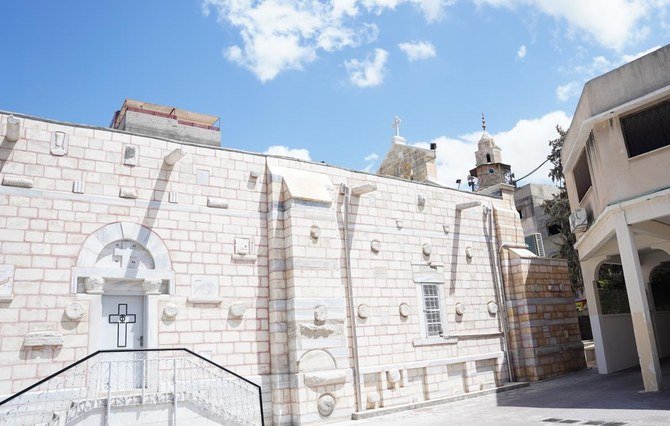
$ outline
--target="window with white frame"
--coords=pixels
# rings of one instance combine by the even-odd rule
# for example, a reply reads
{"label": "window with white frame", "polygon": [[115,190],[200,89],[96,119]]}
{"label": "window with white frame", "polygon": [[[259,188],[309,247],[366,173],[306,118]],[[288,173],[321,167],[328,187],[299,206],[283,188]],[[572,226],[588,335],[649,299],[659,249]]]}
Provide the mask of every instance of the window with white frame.
{"label": "window with white frame", "polygon": [[439,284],[434,283],[421,283],[426,332],[426,336],[429,337],[439,336],[443,333],[441,309]]}

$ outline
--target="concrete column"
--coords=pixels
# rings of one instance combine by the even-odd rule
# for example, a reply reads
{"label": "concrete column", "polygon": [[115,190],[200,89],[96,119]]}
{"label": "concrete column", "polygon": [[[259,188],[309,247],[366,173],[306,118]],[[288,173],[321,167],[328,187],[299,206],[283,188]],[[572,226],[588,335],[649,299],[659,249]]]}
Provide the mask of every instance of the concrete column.
{"label": "concrete column", "polygon": [[634,332],[644,385],[645,391],[660,391],[662,382],[662,376],[658,354],[646,291],[645,283],[643,277],[639,257],[632,230],[628,225],[623,211],[616,215],[614,221],[619,250],[621,258],[633,325]]}
{"label": "concrete column", "polygon": [[602,312],[597,287],[597,276],[599,268],[604,258],[598,257],[580,261],[587,303],[590,322],[594,340],[596,358],[598,370],[600,374],[605,374],[609,373],[604,345],[606,336],[603,335],[602,324]]}

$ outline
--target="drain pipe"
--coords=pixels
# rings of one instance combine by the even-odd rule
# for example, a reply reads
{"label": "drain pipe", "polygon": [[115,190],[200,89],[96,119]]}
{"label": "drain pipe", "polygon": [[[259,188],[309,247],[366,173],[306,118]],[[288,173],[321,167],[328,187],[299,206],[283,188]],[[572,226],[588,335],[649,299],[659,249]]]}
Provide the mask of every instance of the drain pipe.
{"label": "drain pipe", "polygon": [[[507,313],[507,300],[503,282],[502,265],[500,261],[499,252],[493,248],[493,227],[492,208],[488,206],[484,206],[483,211],[488,220],[489,229],[489,233],[488,237],[490,241],[487,245],[489,249],[489,255],[494,263],[494,278],[496,282],[499,310],[498,320],[503,333],[504,342],[504,346],[506,354],[506,361],[510,383],[515,381],[514,373],[511,364],[511,356],[509,348],[509,342],[508,338],[509,328],[509,321]],[[507,245],[504,244],[500,246],[500,250]]]}
{"label": "drain pipe", "polygon": [[351,273],[351,261],[349,237],[349,208],[351,195],[358,196],[377,190],[376,185],[366,184],[351,189],[343,182],[340,186],[340,194],[344,196],[344,240],[345,256],[346,282],[348,305],[351,317],[350,326],[352,341],[352,353],[354,361],[354,370],[353,374],[356,399],[356,411],[362,411],[362,391],[360,381],[360,368],[358,352],[358,343],[357,332],[355,322],[355,306],[353,292]]}

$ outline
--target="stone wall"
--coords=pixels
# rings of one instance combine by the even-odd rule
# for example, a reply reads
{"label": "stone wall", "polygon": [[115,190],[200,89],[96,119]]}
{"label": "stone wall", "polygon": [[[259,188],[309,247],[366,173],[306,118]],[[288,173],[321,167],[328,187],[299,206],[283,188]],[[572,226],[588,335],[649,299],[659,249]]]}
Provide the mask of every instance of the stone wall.
{"label": "stone wall", "polygon": [[[498,198],[295,160],[181,143],[107,129],[65,124],[21,116],[21,138],[15,142],[4,140],[0,146],[0,272],[10,274],[10,290],[0,301],[0,351],[0,395],[13,393],[100,348],[101,294],[88,286],[91,277],[100,276],[104,293],[115,294],[115,286],[146,292],[146,345],[153,347],[186,347],[262,385],[266,417],[278,424],[300,424],[350,416],[352,412],[426,400],[493,387],[508,381],[502,318],[489,307],[500,304],[497,249],[502,244],[524,241],[510,194]],[[427,336],[422,291],[425,281],[438,285],[443,336]],[[118,239],[146,251],[144,269],[130,271],[121,257],[106,265],[104,251]],[[163,159],[178,148],[186,155],[171,167]],[[360,196],[351,195],[351,187],[374,185],[377,190]],[[345,237],[345,200],[350,193],[348,241]],[[360,373],[360,406],[356,405],[356,364]],[[5,135],[7,114],[0,114],[0,135]],[[345,256],[347,245],[350,249],[350,271]],[[514,276],[523,287],[525,275]]]}
{"label": "stone wall", "polygon": [[436,175],[435,160],[436,156],[435,151],[417,147],[408,146],[403,143],[394,142],[391,148],[382,162],[378,174],[399,177],[405,179],[423,182],[429,180],[436,181]]}

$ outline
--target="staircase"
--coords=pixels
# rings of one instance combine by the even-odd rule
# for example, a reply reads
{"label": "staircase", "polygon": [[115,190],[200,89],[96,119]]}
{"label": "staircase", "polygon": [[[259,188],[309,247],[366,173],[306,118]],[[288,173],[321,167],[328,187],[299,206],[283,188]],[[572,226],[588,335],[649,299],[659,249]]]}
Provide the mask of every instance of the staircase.
{"label": "staircase", "polygon": [[106,350],[98,351],[46,378],[0,403],[0,425],[48,425],[58,426],[78,423],[86,419],[86,424],[128,424],[125,418],[132,418],[132,424],[141,424],[142,411],[151,411],[146,417],[153,423],[157,422],[156,413],[170,423],[198,424],[198,417],[229,425],[264,425],[261,398],[261,390],[259,386],[187,349],[148,349],[144,350]]}

